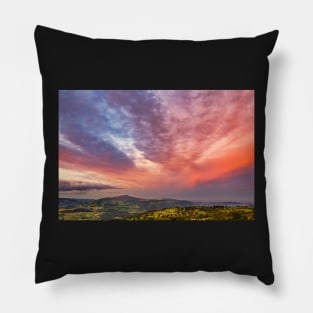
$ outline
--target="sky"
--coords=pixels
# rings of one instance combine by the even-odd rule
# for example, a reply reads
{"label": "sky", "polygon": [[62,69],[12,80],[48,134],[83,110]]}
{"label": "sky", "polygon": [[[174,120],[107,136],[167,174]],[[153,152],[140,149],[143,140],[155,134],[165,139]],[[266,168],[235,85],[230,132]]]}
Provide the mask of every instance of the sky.
{"label": "sky", "polygon": [[254,202],[254,90],[59,90],[59,196],[75,198],[99,198],[123,195],[154,199],[171,198],[198,201],[229,201]]}

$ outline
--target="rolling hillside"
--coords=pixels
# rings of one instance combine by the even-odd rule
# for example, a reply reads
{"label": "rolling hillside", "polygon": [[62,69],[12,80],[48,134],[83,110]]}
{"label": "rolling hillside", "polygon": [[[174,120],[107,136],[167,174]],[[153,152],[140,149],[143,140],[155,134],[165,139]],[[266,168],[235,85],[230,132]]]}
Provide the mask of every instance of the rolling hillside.
{"label": "rolling hillside", "polygon": [[59,220],[88,220],[99,221],[118,220],[133,221],[156,220],[245,220],[243,219],[252,220],[254,217],[253,213],[254,211],[253,207],[234,205],[227,206],[223,205],[218,206],[204,205],[199,205],[190,201],[185,200],[167,199],[146,199],[133,197],[126,195],[121,196],[102,198],[97,200],[75,199],[60,199],[59,203],[64,205],[59,207]]}
{"label": "rolling hillside", "polygon": [[167,208],[160,210],[156,210],[147,212],[134,216],[125,218],[125,220],[130,221],[152,221],[156,220],[167,221],[206,221],[229,220],[254,220],[254,207],[214,207],[192,206],[193,207],[176,208]]}
{"label": "rolling hillside", "polygon": [[74,207],[80,204],[81,204],[92,201],[91,199],[82,199],[64,198],[59,198],[59,208],[65,208]]}

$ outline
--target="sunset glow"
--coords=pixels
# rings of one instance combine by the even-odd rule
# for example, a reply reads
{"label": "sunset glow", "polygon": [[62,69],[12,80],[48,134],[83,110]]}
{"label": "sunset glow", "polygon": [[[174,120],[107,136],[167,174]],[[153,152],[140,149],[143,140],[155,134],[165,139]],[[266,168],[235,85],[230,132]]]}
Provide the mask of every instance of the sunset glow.
{"label": "sunset glow", "polygon": [[254,202],[254,90],[59,90],[59,192],[61,197],[96,198],[125,195],[147,198],[170,198],[206,201],[243,201]]}

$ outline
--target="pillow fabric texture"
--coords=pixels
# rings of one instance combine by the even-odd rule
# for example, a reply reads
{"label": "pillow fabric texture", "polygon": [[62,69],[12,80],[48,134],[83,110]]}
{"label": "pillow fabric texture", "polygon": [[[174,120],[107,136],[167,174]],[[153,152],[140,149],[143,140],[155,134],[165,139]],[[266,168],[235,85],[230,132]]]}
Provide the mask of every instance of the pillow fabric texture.
{"label": "pillow fabric texture", "polygon": [[277,30],[251,38],[241,38],[201,41],[179,40],[145,40],[93,39],[40,26],[34,30],[43,90],[43,121],[46,158],[39,247],[36,261],[35,282],[39,283],[56,279],[68,274],[120,271],[160,272],[225,271],[255,276],[268,286],[274,281],[269,241],[265,190],[266,184],[264,173],[265,106],[269,66],[268,57],[274,47],[278,34]]}

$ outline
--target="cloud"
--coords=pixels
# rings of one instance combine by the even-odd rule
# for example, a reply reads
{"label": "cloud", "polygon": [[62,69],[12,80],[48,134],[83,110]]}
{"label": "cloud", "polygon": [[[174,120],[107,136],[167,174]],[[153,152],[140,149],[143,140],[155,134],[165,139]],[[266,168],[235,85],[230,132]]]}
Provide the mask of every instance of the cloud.
{"label": "cloud", "polygon": [[142,152],[147,160],[159,162],[165,159],[168,153],[171,142],[168,139],[168,126],[164,118],[166,113],[166,109],[163,105],[159,94],[155,91],[143,90],[115,90],[113,91],[105,91],[103,96],[108,106],[118,114],[119,123],[128,130],[126,137],[133,139],[135,148]]}
{"label": "cloud", "polygon": [[[140,90],[112,90],[110,91],[102,91],[102,98],[104,99],[106,116],[110,116],[111,122],[119,128],[120,132],[111,127],[108,131],[112,132],[123,140],[131,138],[136,149],[142,152],[145,158],[153,162],[164,164],[169,170],[176,171],[187,166],[196,166],[198,159],[203,158],[203,153],[211,150],[212,154],[232,145],[246,136],[253,137],[254,123],[254,90],[154,90],[150,91]],[[111,112],[115,112],[114,116]]]}
{"label": "cloud", "polygon": [[61,90],[59,94],[59,159],[62,166],[69,168],[84,169],[89,166],[91,170],[99,172],[123,172],[134,168],[136,160],[148,163],[152,166],[148,161],[155,161],[159,162],[165,158],[170,149],[165,149],[165,145],[170,146],[171,142],[166,139],[167,131],[164,122],[164,110],[159,98],[154,91],[134,90]]}
{"label": "cloud", "polygon": [[80,132],[76,135],[80,138],[75,141],[75,145],[79,147],[80,150],[74,149],[70,146],[62,145],[59,146],[59,158],[61,163],[67,163],[67,167],[79,169],[80,168],[89,168],[99,171],[120,172],[133,167],[133,161],[115,146],[108,142],[101,140],[94,136],[90,136],[88,133]]}
{"label": "cloud", "polygon": [[[60,90],[59,95],[59,167],[65,169],[87,174],[96,181],[128,188],[136,188],[141,191],[148,190],[169,189],[169,191],[180,190],[190,190],[201,196],[212,181],[211,187],[219,194],[223,188],[219,178],[224,178],[223,185],[227,186],[226,181],[234,181],[233,176],[226,176],[234,171],[254,164],[254,90]],[[80,177],[67,177],[66,175],[59,178],[68,181],[79,181]],[[225,188],[225,192],[231,193],[230,188]],[[232,188],[236,190],[234,183]],[[252,180],[249,184],[253,186]]]}
{"label": "cloud", "polygon": [[63,180],[59,181],[59,191],[62,192],[81,191],[97,190],[116,189],[122,189],[117,187],[113,186],[95,183],[91,183],[78,181],[66,181]]}
{"label": "cloud", "polygon": [[193,199],[219,201],[234,201],[254,203],[254,165],[249,165],[229,172],[223,175],[212,180],[204,181],[198,184],[182,190],[176,195],[181,198]]}
{"label": "cloud", "polygon": [[134,167],[133,161],[115,145],[110,140],[109,135],[120,129],[122,125],[113,125],[114,120],[110,118],[110,114],[105,111],[104,100],[99,93],[91,91],[59,91],[59,160],[64,167],[77,169],[82,168],[84,169],[89,166],[96,171],[102,170],[112,172],[120,172]]}

